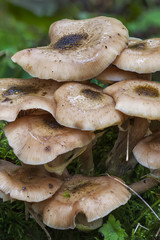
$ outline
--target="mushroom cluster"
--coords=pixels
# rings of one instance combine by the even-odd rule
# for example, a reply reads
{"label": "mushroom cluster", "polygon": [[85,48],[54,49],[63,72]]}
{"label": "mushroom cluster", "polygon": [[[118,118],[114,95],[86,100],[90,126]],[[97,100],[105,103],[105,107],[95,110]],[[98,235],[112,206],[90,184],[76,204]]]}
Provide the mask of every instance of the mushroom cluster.
{"label": "mushroom cluster", "polygon": [[[139,131],[139,135],[134,138],[128,151],[133,152],[139,162],[154,169],[160,168],[160,161],[156,154],[154,166],[152,164],[153,158],[145,158],[146,163],[142,163],[139,145],[149,144],[155,140],[151,148],[157,151],[159,140],[159,134],[155,133],[138,144],[136,143],[147,134],[149,123],[146,119],[153,120],[160,120],[159,102],[160,98],[160,83],[151,82],[151,73],[160,70],[157,59],[160,55],[160,39],[138,40],[140,39],[129,38],[127,29],[119,20],[107,17],[98,17],[84,20],[70,20],[66,19],[55,22],[50,27],[49,32],[50,42],[49,46],[26,49],[18,52],[11,59],[35,78],[29,79],[18,79],[12,78],[0,79],[0,94],[1,98],[0,105],[0,120],[5,120],[9,122],[5,129],[5,134],[11,147],[21,162],[21,167],[6,161],[0,160],[0,192],[4,199],[16,199],[30,203],[30,207],[34,213],[41,217],[44,224],[53,228],[64,229],[73,228],[83,225],[87,225],[99,227],[102,223],[101,219],[113,210],[127,202],[131,195],[120,177],[102,176],[95,177],[82,174],[71,176],[67,170],[67,166],[75,158],[79,156],[85,169],[81,172],[90,174],[93,167],[92,147],[98,136],[96,130],[102,130],[114,125],[124,126],[133,119],[136,123],[131,132]],[[112,84],[104,89],[90,81],[93,77],[105,84]],[[105,162],[115,165],[113,158]],[[121,154],[126,154],[124,148]],[[118,148],[114,147],[115,154]],[[120,146],[116,141],[115,146]],[[123,140],[126,141],[126,134]],[[144,152],[149,156],[145,149]]]}

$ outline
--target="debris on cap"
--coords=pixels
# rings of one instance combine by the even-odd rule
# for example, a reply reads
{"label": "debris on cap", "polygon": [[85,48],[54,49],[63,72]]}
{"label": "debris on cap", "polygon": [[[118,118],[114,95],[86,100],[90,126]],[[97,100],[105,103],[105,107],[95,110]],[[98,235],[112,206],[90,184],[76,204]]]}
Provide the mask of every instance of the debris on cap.
{"label": "debris on cap", "polygon": [[151,80],[151,74],[139,74],[135,72],[127,71],[125,71],[111,64],[111,65],[104,70],[101,74],[96,77],[96,79],[100,81],[104,84],[112,83],[115,82],[119,81],[126,80],[140,79]]}
{"label": "debris on cap", "polygon": [[47,115],[28,116],[22,117],[13,122],[8,124],[5,128],[5,134],[8,140],[9,144],[13,149],[14,152],[21,161],[27,164],[36,165],[44,164],[51,161],[57,157],[57,156],[70,151],[76,148],[80,148],[90,143],[95,137],[94,133],[87,131],[82,131],[77,129],[73,129],[65,127],[56,122],[52,115],[46,114]]}
{"label": "debris on cap", "polygon": [[152,73],[158,71],[160,71],[160,60],[159,62],[160,54],[160,38],[150,38],[152,39],[142,40],[137,39],[133,40],[129,40],[129,43],[128,48],[125,48],[112,64],[116,65],[119,68],[128,71],[133,71],[139,73]]}
{"label": "debris on cap", "polygon": [[[126,204],[129,199],[131,195],[127,188],[123,186],[120,182],[124,182],[120,179],[107,176],[95,177],[90,177],[79,175],[75,175],[64,182],[62,186],[52,198],[47,201],[44,201],[40,203],[33,204],[33,208],[38,211],[42,214],[43,222],[48,226],[53,228],[62,229],[75,228],[76,225],[75,222],[76,215],[79,213],[83,213],[86,217],[88,222],[94,221],[105,216],[115,209],[122,205]],[[115,180],[118,179],[118,181]]]}
{"label": "debris on cap", "polygon": [[96,76],[115,60],[116,56],[125,48],[128,41],[128,31],[124,25],[117,19],[102,16],[89,19],[79,20],[74,20],[64,19],[53,23],[50,27],[49,34],[51,42],[49,46],[26,49],[18,52],[11,58],[14,62],[18,64],[32,76],[45,79],[53,79],[59,81],[80,81],[90,79]]}
{"label": "debris on cap", "polygon": [[118,82],[104,89],[104,93],[111,95],[114,99],[116,103],[115,109],[116,109],[130,116],[135,116],[152,120],[159,120],[160,118],[160,83],[151,81],[143,80],[123,80],[125,81]]}
{"label": "debris on cap", "polygon": [[31,202],[39,202],[49,198],[59,189],[62,184],[62,181],[56,178],[49,176],[48,172],[42,167],[24,166],[19,166],[7,161],[1,160],[0,161],[0,191],[4,192],[5,194],[9,194],[11,198],[24,201]]}
{"label": "debris on cap", "polygon": [[160,167],[160,131],[159,131],[145,137],[140,141],[138,143],[134,148],[133,151],[133,153],[136,159],[139,163],[147,168],[152,169],[159,169]]}
{"label": "debris on cap", "polygon": [[115,109],[115,104],[113,98],[110,96],[106,95],[100,90],[92,86],[79,83],[65,83],[55,92],[54,97],[56,102],[56,106],[55,117],[58,122],[63,125],[68,127],[81,129],[82,130],[93,130],[102,129],[114,125],[120,124],[125,120],[125,116],[121,113]]}
{"label": "debris on cap", "polygon": [[55,101],[54,100],[53,95],[55,91],[61,84],[57,82],[52,80],[32,79],[27,79],[7,78],[4,78],[0,79],[0,120],[5,120],[9,122],[14,121],[21,109],[22,110],[32,109],[36,108],[45,110],[49,112],[54,116],[55,105]]}

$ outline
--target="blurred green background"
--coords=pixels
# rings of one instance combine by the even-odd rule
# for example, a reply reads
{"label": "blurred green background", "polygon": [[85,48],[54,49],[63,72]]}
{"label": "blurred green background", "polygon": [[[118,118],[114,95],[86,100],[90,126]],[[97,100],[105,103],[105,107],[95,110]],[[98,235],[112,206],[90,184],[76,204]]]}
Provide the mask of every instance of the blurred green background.
{"label": "blurred green background", "polygon": [[[63,18],[78,19],[82,19],[101,15],[115,17],[122,21],[124,25],[128,28],[130,36],[138,37],[143,39],[153,37],[160,37],[160,1],[158,0],[78,0],[61,0],[57,1],[53,0],[0,0],[0,77],[3,78],[9,77],[26,78],[30,77],[20,67],[12,62],[10,58],[14,53],[22,49],[31,47],[42,46],[49,44],[48,30],[50,25],[55,21]],[[159,222],[148,209],[139,199],[132,197],[128,204],[113,212],[114,216],[120,221],[124,230],[120,227],[118,222],[114,222],[115,231],[119,232],[118,237],[106,238],[104,240],[160,240],[159,236],[155,236],[159,227]],[[16,201],[12,205],[8,202],[4,203],[0,202],[0,240],[45,240],[46,236],[34,221],[30,219],[26,225],[24,210],[24,204]],[[90,233],[84,233],[77,230],[60,231],[56,230],[48,229],[51,235],[54,240],[101,240],[105,238],[97,231]],[[143,196],[160,216],[160,187],[147,192]],[[0,139],[1,143],[0,148],[1,158],[5,156],[14,160],[13,152],[10,152],[8,144],[2,130],[2,122],[0,128]],[[130,177],[131,181],[138,181],[142,176],[146,174],[146,170],[141,166],[137,166]],[[110,137],[102,139],[99,145],[98,157],[106,148]],[[142,227],[139,227],[135,235],[134,230],[139,222],[150,230],[147,230]],[[160,74],[158,72],[154,74],[154,80],[159,80]],[[111,138],[113,142],[113,132]]]}

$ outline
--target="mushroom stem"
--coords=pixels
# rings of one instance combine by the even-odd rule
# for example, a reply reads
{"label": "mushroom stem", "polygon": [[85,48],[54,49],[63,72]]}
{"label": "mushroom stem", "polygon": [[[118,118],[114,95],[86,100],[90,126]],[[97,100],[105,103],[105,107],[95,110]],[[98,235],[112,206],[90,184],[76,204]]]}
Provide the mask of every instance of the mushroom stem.
{"label": "mushroom stem", "polygon": [[80,169],[81,173],[86,174],[84,175],[89,175],[89,176],[93,174],[94,168],[93,156],[92,149],[92,142],[89,144],[88,145],[86,149],[81,155],[80,157],[81,165]]}
{"label": "mushroom stem", "polygon": [[140,194],[141,193],[145,192],[150,189],[156,186],[157,184],[158,186],[158,180],[155,179],[151,177],[148,177],[138,182],[134,183],[131,184],[130,187],[131,188],[136,192]]}
{"label": "mushroom stem", "polygon": [[[127,120],[122,126],[123,129],[128,129],[128,124],[130,124],[129,131],[130,132],[126,131],[119,130],[119,134],[117,139],[113,148],[109,154],[106,160],[106,164],[107,170],[110,174],[118,176],[126,174],[126,171],[133,169],[136,164],[136,162],[134,158],[133,157],[132,151],[134,147],[137,143],[146,133],[149,126],[149,122],[145,119],[136,117],[135,118]],[[128,157],[128,161],[126,163],[126,153],[127,143],[128,147],[127,153]],[[130,139],[128,144],[126,139]]]}

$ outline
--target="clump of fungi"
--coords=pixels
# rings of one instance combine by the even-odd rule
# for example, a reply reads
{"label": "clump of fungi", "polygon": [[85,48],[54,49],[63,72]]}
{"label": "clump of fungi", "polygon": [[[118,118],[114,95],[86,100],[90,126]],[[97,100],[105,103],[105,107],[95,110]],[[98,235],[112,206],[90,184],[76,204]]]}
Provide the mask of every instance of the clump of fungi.
{"label": "clump of fungi", "polygon": [[[122,176],[136,165],[135,157],[139,163],[151,169],[152,175],[159,174],[160,164],[159,152],[160,148],[160,133],[155,122],[160,119],[160,83],[151,81],[151,73],[160,70],[160,38],[144,40],[133,38],[129,38],[127,28],[117,19],[106,17],[97,17],[83,20],[70,20],[66,19],[58,21],[52,24],[49,30],[50,42],[49,46],[26,49],[18,52],[12,57],[13,61],[18,64],[26,71],[35,78],[29,79],[18,79],[12,78],[0,79],[0,93],[1,97],[0,108],[0,120],[5,120],[9,122],[5,129],[5,134],[10,145],[21,162],[21,167],[6,161],[0,160],[0,186],[1,196],[4,200],[15,199],[25,201],[29,212],[39,221],[52,228],[65,229],[78,227],[80,229],[94,229],[101,226],[103,217],[128,201],[131,195],[123,180],[116,176]],[[119,125],[119,134],[114,146],[106,160],[106,172],[114,175],[92,177],[94,165],[92,155],[92,147],[103,130],[114,125]],[[138,192],[142,192],[158,183],[156,179],[150,178],[142,181],[129,186]],[[82,174],[76,174],[71,176],[66,168],[78,155],[82,164]],[[109,86],[103,88],[90,82],[94,78]]]}

